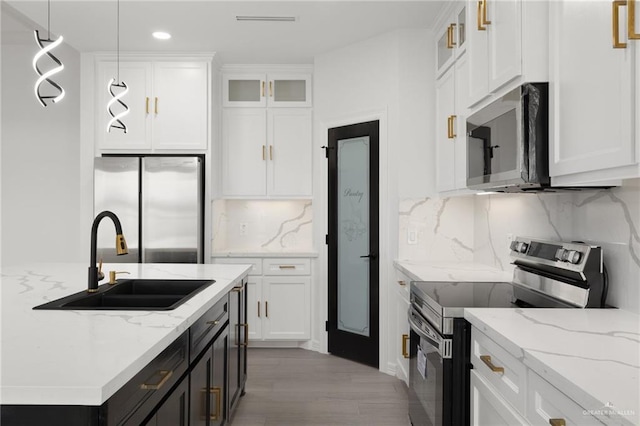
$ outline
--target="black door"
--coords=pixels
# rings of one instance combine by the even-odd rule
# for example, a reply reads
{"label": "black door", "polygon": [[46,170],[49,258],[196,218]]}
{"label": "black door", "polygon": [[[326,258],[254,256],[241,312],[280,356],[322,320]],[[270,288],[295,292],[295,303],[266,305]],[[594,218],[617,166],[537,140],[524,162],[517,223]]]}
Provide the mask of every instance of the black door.
{"label": "black door", "polygon": [[379,364],[379,152],[379,121],[374,121],[330,129],[328,136],[329,146],[327,150],[329,173],[328,210],[328,268],[329,276],[328,349],[330,353],[378,368]]}

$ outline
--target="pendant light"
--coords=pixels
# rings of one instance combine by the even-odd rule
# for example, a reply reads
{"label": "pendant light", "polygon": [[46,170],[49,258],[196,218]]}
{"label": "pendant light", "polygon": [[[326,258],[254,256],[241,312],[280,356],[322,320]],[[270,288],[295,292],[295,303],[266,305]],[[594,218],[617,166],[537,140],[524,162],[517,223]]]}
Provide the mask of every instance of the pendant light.
{"label": "pendant light", "polygon": [[[35,39],[40,49],[34,56],[32,64],[34,69],[39,76],[34,86],[34,92],[36,97],[43,107],[47,106],[46,100],[51,100],[52,103],[58,103],[64,98],[65,94],[64,89],[50,78],[64,69],[64,65],[51,51],[63,42],[63,37],[59,36],[56,40],[51,40],[50,25],[50,13],[51,9],[50,0],[48,0],[48,5],[47,38],[41,38],[38,30],[34,30]],[[40,58],[46,54],[57,66],[43,73],[37,64]],[[41,93],[42,85],[45,81],[57,91],[58,95],[44,95]]]}
{"label": "pendant light", "polygon": [[[117,0],[117,73],[116,78],[112,78],[108,83],[107,89],[112,97],[107,104],[107,111],[111,117],[107,125],[107,132],[110,132],[112,128],[123,130],[124,133],[127,133],[128,129],[121,119],[129,113],[129,108],[121,99],[128,93],[129,89],[125,82],[120,80],[119,69],[119,21],[120,13],[119,0]],[[111,108],[116,103],[120,104],[124,109],[117,114],[114,114]]]}

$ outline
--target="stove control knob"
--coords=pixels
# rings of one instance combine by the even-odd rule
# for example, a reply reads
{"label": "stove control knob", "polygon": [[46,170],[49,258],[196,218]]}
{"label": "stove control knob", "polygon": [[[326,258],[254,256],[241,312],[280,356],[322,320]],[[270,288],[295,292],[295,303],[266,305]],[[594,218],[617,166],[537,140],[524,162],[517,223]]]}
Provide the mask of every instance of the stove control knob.
{"label": "stove control knob", "polygon": [[578,264],[580,261],[582,257],[582,253],[580,251],[574,250],[568,250],[567,253],[566,257],[566,261],[572,264]]}
{"label": "stove control knob", "polygon": [[555,259],[559,261],[565,261],[566,259],[567,253],[568,251],[567,250],[563,248],[558,248],[555,255]]}
{"label": "stove control knob", "polygon": [[517,247],[517,251],[518,251],[521,253],[526,253],[527,250],[529,246],[527,243],[523,242],[519,242]]}

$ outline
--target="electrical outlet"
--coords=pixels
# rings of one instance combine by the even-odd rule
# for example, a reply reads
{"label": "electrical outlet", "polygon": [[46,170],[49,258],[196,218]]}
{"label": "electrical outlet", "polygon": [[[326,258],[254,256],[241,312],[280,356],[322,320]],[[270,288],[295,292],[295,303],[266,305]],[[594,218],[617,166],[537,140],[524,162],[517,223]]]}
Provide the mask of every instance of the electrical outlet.
{"label": "electrical outlet", "polygon": [[416,229],[414,228],[409,228],[407,231],[407,243],[410,245],[416,245],[418,242],[418,233]]}
{"label": "electrical outlet", "polygon": [[240,223],[239,226],[239,234],[242,236],[247,235],[248,228],[248,224],[246,223]]}

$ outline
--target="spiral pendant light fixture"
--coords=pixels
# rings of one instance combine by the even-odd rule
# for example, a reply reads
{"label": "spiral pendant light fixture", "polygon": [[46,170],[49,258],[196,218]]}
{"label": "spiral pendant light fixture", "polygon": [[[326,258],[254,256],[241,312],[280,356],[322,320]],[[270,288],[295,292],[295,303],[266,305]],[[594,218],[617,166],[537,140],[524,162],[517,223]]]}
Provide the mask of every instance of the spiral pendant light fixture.
{"label": "spiral pendant light fixture", "polygon": [[[49,105],[45,102],[49,100],[53,103],[58,103],[65,97],[65,91],[61,86],[50,78],[64,69],[64,64],[51,52],[63,42],[63,37],[59,36],[56,40],[51,40],[50,25],[50,13],[51,9],[50,0],[48,0],[48,11],[47,34],[46,38],[40,37],[39,30],[34,30],[35,39],[40,49],[34,56],[32,63],[33,68],[38,75],[34,88],[34,94],[43,107]],[[43,72],[38,65],[38,61],[45,55],[58,66]],[[58,93],[54,95],[42,95],[43,84],[46,82]]]}
{"label": "spiral pendant light fixture", "polygon": [[[129,89],[125,82],[120,80],[119,69],[119,19],[120,15],[119,0],[117,0],[117,74],[116,78],[112,78],[108,83],[107,89],[112,98],[107,102],[107,111],[111,118],[107,125],[107,132],[110,132],[112,128],[120,130],[127,134],[128,129],[121,119],[129,113],[129,107],[121,99],[128,93]],[[116,113],[112,110],[112,107],[117,104],[120,106],[120,111]]]}

